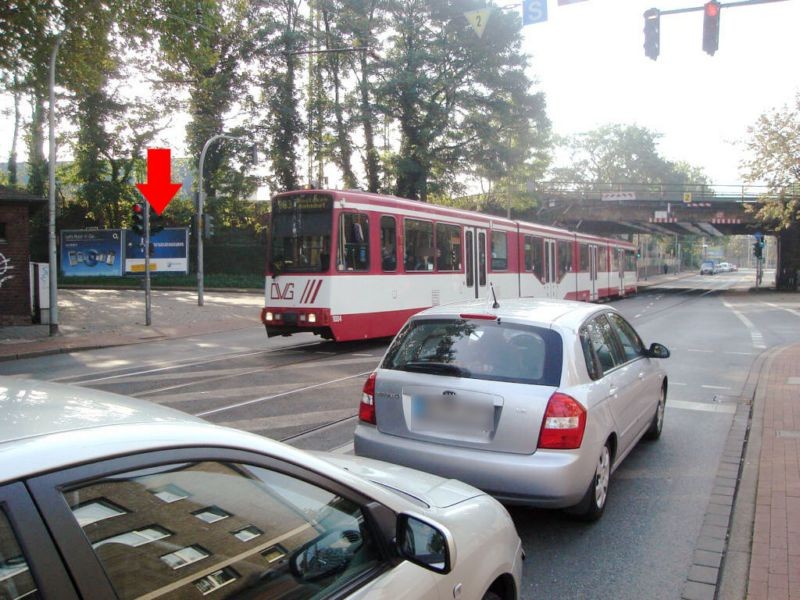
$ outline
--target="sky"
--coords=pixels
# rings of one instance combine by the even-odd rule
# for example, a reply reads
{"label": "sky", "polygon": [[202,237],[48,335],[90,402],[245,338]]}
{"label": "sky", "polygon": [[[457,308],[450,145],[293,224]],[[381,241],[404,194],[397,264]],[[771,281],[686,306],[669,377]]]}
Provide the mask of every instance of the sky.
{"label": "sky", "polygon": [[[643,47],[643,12],[649,8],[668,10],[702,6],[702,0],[585,0],[562,6],[555,0],[548,0],[548,21],[523,27],[523,49],[530,57],[529,75],[537,82],[535,89],[544,91],[554,134],[567,135],[588,131],[609,124],[634,124],[662,134],[659,150],[663,157],[702,168],[715,185],[742,185],[739,163],[746,156],[737,143],[747,138],[747,127],[754,124],[761,114],[792,103],[800,88],[800,71],[795,64],[799,55],[794,42],[800,22],[800,0],[788,0],[748,6],[722,6],[719,49],[713,58],[702,51],[702,12],[661,16],[661,51],[657,62],[645,57]],[[184,155],[185,119],[178,118],[168,137],[174,156]],[[0,114],[0,160],[6,162],[10,146],[12,119]],[[0,95],[0,110],[11,106],[10,97]],[[68,149],[61,147],[58,159],[68,158]],[[500,0],[504,6],[514,3]]]}
{"label": "sky", "polygon": [[721,5],[719,49],[712,58],[702,50],[703,12],[660,16],[661,50],[656,62],[644,56],[643,12],[652,7],[662,11],[702,6],[704,0],[589,0],[561,6],[554,0],[548,0],[548,21],[523,27],[524,48],[531,58],[530,76],[536,78],[547,99],[547,111],[556,133],[564,135],[585,132],[610,123],[635,124],[663,134],[659,149],[663,157],[701,167],[716,185],[734,185],[743,182],[738,163],[746,156],[744,149],[735,145],[748,137],[747,127],[753,125],[761,114],[792,103],[800,88],[800,73],[796,40],[800,17],[800,0],[791,0],[739,7]]}

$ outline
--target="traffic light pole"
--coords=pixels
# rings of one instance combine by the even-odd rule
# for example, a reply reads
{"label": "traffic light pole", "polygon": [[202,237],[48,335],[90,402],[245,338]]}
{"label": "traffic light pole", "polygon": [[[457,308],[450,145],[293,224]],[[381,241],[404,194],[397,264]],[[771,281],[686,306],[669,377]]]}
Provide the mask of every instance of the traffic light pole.
{"label": "traffic light pole", "polygon": [[[741,1],[720,3],[720,8],[725,8],[749,5],[761,4],[788,1],[786,0],[739,0]],[[692,7],[680,9],[664,10],[659,12],[662,15],[679,14],[683,13],[703,11],[705,6],[700,6],[698,7]]]}
{"label": "traffic light pole", "polygon": [[144,228],[144,233],[143,237],[144,243],[145,291],[146,326],[150,326],[152,322],[151,313],[151,285],[150,262],[150,209],[149,204],[145,203],[143,212]]}

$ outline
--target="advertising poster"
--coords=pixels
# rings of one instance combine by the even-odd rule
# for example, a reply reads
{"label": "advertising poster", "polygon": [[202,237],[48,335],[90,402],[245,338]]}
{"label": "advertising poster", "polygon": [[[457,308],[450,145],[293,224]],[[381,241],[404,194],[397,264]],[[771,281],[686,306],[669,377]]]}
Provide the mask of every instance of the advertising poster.
{"label": "advertising poster", "polygon": [[[151,235],[150,273],[188,273],[188,228],[166,228],[159,232]],[[125,273],[144,273],[144,250],[141,236],[131,231],[126,231]]]}
{"label": "advertising poster", "polygon": [[123,241],[122,230],[116,229],[104,230],[62,230],[60,239],[61,267],[64,276],[122,276]]}

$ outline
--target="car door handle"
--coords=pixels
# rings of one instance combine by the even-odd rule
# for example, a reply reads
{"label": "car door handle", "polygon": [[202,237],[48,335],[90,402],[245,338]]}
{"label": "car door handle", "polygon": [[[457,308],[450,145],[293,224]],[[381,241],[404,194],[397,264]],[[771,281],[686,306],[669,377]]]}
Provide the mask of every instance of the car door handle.
{"label": "car door handle", "polygon": [[612,396],[616,396],[618,391],[618,388],[612,385],[609,389],[609,395]]}

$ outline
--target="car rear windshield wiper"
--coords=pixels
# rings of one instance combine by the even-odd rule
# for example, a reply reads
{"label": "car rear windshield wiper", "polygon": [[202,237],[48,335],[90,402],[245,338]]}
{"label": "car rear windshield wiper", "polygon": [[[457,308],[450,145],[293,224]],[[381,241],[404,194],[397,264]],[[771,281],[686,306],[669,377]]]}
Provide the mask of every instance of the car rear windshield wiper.
{"label": "car rear windshield wiper", "polygon": [[396,369],[408,371],[430,373],[463,377],[470,377],[472,372],[467,369],[453,364],[443,363],[419,361],[412,361],[398,366]]}

